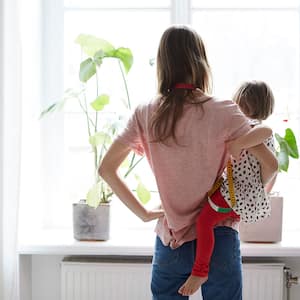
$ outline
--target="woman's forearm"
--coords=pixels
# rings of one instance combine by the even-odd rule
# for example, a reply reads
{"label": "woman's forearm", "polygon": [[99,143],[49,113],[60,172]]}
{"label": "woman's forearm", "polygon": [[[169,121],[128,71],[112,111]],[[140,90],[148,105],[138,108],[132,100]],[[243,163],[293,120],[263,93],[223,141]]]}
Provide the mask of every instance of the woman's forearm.
{"label": "woman's forearm", "polygon": [[144,221],[146,220],[147,212],[147,211],[143,205],[139,202],[131,191],[123,181],[117,173],[114,174],[105,170],[105,167],[100,173],[102,177],[108,184],[111,188],[116,196],[120,199],[121,199],[124,204],[137,216]]}
{"label": "woman's forearm", "polygon": [[128,155],[130,151],[130,148],[124,145],[117,142],[114,142],[108,151],[103,159],[101,164],[98,170],[99,175],[103,178],[111,188],[115,195],[137,216],[144,221],[150,221],[160,217],[164,214],[162,209],[147,210],[140,202],[131,191],[126,184],[121,178],[118,173],[118,170],[121,164]]}
{"label": "woman's forearm", "polygon": [[234,140],[226,142],[227,149],[232,156],[236,158],[238,158],[240,154],[243,149],[248,149],[263,143],[266,139],[272,135],[272,131],[271,128],[261,125],[259,125],[254,127],[244,135]]}
{"label": "woman's forearm", "polygon": [[238,144],[241,149],[247,149],[251,147],[253,147],[262,143],[269,137],[272,135],[272,129],[268,127],[261,125],[259,125],[254,127],[244,135],[238,138],[233,141],[234,143]]}

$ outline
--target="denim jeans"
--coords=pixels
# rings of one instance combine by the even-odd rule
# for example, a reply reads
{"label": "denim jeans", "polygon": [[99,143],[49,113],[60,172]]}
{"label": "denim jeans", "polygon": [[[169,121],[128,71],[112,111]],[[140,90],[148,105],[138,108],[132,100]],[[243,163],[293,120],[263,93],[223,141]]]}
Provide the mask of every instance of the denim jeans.
{"label": "denim jeans", "polygon": [[[215,245],[210,264],[210,269],[207,282],[202,287],[202,292],[203,300],[242,300],[242,275],[241,266],[240,245],[238,232],[229,227],[217,227],[214,229],[215,239]],[[190,274],[194,262],[196,247],[196,240],[185,243],[178,248],[173,250],[169,247],[162,244],[161,240],[157,236],[152,265],[152,276],[151,287],[153,300],[179,300],[190,299],[186,296],[181,296],[178,292],[179,287],[182,285]]]}

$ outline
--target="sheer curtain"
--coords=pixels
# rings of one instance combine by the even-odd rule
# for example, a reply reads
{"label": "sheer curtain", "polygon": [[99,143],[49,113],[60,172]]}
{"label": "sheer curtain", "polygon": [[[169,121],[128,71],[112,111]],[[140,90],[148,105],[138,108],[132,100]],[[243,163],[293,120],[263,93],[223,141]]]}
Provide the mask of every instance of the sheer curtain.
{"label": "sheer curtain", "polygon": [[0,0],[0,49],[0,70],[1,104],[0,117],[1,121],[0,126],[1,135],[0,140],[0,169],[1,167],[0,186],[1,195],[0,204],[0,255],[0,277],[1,281],[0,298],[4,300],[15,300],[19,298],[18,291],[18,264],[17,253],[18,221],[20,178],[21,128],[21,58],[19,27],[19,17],[18,13],[19,9],[18,0]]}

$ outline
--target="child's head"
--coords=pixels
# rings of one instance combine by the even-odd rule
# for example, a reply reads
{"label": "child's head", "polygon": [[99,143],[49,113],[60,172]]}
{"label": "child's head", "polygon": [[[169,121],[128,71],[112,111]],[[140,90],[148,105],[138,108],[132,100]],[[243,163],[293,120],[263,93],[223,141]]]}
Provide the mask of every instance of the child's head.
{"label": "child's head", "polygon": [[163,34],[161,38],[157,55],[158,92],[163,95],[166,95],[176,83],[188,83],[193,84],[205,92],[210,92],[210,68],[208,63],[204,44],[200,36],[192,29],[186,26],[175,25],[168,28]]}
{"label": "child's head", "polygon": [[241,85],[235,93],[232,99],[237,103],[241,110],[248,118],[258,120],[264,120],[268,118],[273,112],[274,106],[274,97],[272,91],[268,85],[264,82],[260,81],[253,81],[249,82],[246,82]]}

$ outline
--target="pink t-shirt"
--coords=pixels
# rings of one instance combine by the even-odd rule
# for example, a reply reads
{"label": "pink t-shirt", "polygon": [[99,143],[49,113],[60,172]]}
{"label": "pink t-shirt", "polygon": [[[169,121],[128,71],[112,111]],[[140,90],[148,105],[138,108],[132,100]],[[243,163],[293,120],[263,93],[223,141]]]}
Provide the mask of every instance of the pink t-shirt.
{"label": "pink t-shirt", "polygon": [[148,104],[138,106],[128,123],[124,131],[118,136],[117,140],[129,146],[137,153],[141,155],[145,154],[153,171],[157,184],[162,205],[165,211],[165,216],[157,221],[156,232],[164,244],[174,248],[185,242],[196,238],[195,223],[208,191],[212,186],[217,177],[221,175],[228,157],[225,147],[225,142],[246,133],[250,128],[246,118],[232,101],[221,101],[213,98],[203,104],[203,110],[198,106],[191,104],[185,104],[182,118],[177,122],[176,135],[179,145],[174,143],[170,146],[152,142],[150,126],[151,116],[157,105],[158,98]]}

